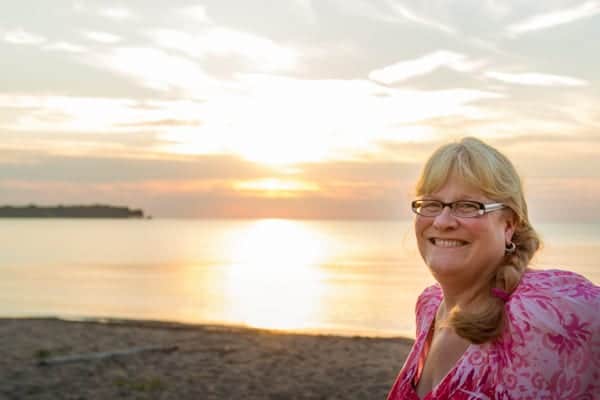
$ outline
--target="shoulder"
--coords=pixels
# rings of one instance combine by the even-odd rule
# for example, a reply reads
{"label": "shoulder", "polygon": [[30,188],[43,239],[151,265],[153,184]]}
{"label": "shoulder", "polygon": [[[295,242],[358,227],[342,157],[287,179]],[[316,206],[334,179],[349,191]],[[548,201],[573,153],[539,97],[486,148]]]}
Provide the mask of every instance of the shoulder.
{"label": "shoulder", "polygon": [[423,290],[419,296],[417,300],[416,307],[416,313],[423,312],[430,308],[435,308],[436,310],[443,296],[441,288],[439,284],[435,284],[428,287]]}
{"label": "shoulder", "polygon": [[527,271],[507,303],[507,327],[503,335],[496,343],[496,349],[500,350],[500,361],[507,364],[501,370],[506,382],[520,382],[519,386],[539,395],[541,389],[558,390],[553,383],[561,380],[576,383],[577,391],[565,394],[565,398],[575,398],[582,393],[591,393],[598,378],[597,368],[600,362],[599,346],[600,320],[597,316],[597,311],[600,306],[600,288],[582,276],[572,272],[557,270]]}
{"label": "shoulder", "polygon": [[430,322],[434,317],[443,296],[442,290],[438,283],[424,289],[419,296],[416,303],[415,309],[417,328],[417,338],[419,333],[426,329]]}
{"label": "shoulder", "polygon": [[507,310],[512,322],[518,322],[514,319],[523,319],[529,323],[535,323],[539,327],[546,327],[552,330],[558,329],[570,320],[584,321],[594,325],[598,325],[597,310],[600,306],[600,288],[582,276],[573,272],[560,270],[545,270],[543,271],[527,271],[523,276],[519,285],[512,295],[507,305]]}
{"label": "shoulder", "polygon": [[533,284],[541,286],[551,287],[555,286],[586,283],[591,284],[590,281],[581,275],[571,271],[558,269],[537,270],[529,269],[523,275],[522,284]]}
{"label": "shoulder", "polygon": [[584,277],[574,272],[563,270],[530,270],[524,274],[517,288],[511,297],[515,303],[532,302],[540,306],[547,305],[576,305],[585,309],[592,307],[595,309],[599,304],[600,300],[600,287],[595,285]]}

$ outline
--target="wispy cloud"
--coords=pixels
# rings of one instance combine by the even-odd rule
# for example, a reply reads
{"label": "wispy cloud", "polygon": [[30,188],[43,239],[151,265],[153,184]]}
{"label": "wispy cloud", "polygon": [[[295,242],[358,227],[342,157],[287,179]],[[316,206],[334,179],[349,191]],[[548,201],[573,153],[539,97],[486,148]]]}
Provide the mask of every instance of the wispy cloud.
{"label": "wispy cloud", "polygon": [[369,79],[386,84],[391,84],[407,80],[411,78],[428,74],[439,68],[444,67],[457,71],[464,72],[474,71],[482,66],[484,62],[471,60],[466,56],[462,54],[444,50],[440,50],[425,55],[416,59],[404,61],[372,71],[369,75]]}
{"label": "wispy cloud", "polygon": [[175,12],[178,16],[194,20],[194,21],[204,23],[211,22],[208,16],[205,8],[201,5],[193,5],[195,6],[190,6],[179,9]]}
{"label": "wispy cloud", "polygon": [[472,104],[478,100],[501,98],[499,94],[484,91],[461,89],[434,91],[403,90],[387,88],[365,80],[307,80],[259,75],[238,76],[239,94],[234,93],[207,101],[203,108],[203,125],[192,131],[179,131],[166,134],[163,139],[179,143],[166,150],[191,154],[203,154],[223,151],[241,155],[247,159],[276,164],[352,157],[376,149],[376,143],[384,138],[427,139],[427,135],[415,136],[413,131],[398,124],[414,122],[438,116],[457,115],[468,117],[480,117],[478,106]]}
{"label": "wispy cloud", "polygon": [[575,87],[588,85],[587,81],[571,77],[537,73],[505,73],[492,71],[488,71],[484,75],[488,78],[512,84],[521,85],[544,86],[568,86]]}
{"label": "wispy cloud", "polygon": [[87,49],[83,46],[78,45],[67,42],[61,42],[57,42],[45,45],[43,48],[45,50],[52,51],[56,51],[70,53],[81,53],[86,51]]}
{"label": "wispy cloud", "polygon": [[398,16],[406,19],[412,22],[431,28],[441,31],[445,33],[452,34],[456,33],[455,29],[440,22],[423,16],[418,14],[404,6],[393,0],[388,0],[387,3],[396,14]]}
{"label": "wispy cloud", "polygon": [[[125,196],[154,215],[172,216],[177,212],[187,216],[231,216],[232,211],[241,216],[255,216],[258,208],[268,218],[274,212],[281,216],[298,217],[341,216],[367,217],[374,216],[374,209],[379,217],[387,216],[397,208],[397,201],[406,191],[398,177],[404,177],[409,169],[411,178],[418,171],[404,163],[354,162],[309,164],[301,166],[306,175],[291,176],[270,168],[234,157],[219,155],[189,157],[137,158],[107,157],[50,155],[42,153],[16,152],[19,158],[28,160],[28,164],[6,163],[6,156],[14,156],[15,152],[0,150],[0,190],[7,194],[5,201],[18,204],[34,199],[44,204],[88,202],[90,198],[110,202]],[[274,203],[274,199],[288,199],[288,201]]]}
{"label": "wispy cloud", "polygon": [[159,132],[180,127],[193,127],[201,124],[198,120],[199,108],[197,103],[186,101],[160,101],[144,102],[145,107],[140,107],[141,103],[132,99],[122,98],[78,97],[74,96],[30,95],[0,95],[0,109],[7,108],[16,116],[12,122],[2,121],[0,129],[25,132],[69,132],[94,135],[100,132],[108,134],[113,133],[138,131],[147,132],[147,128],[152,128],[152,131]]}
{"label": "wispy cloud", "polygon": [[121,41],[121,37],[117,35],[111,34],[113,33],[102,32],[86,31],[88,32],[83,32],[84,36],[90,40],[101,43],[107,44],[111,44],[116,43]]}
{"label": "wispy cloud", "polygon": [[[159,139],[172,145],[162,147],[163,151],[184,154],[232,153],[254,161],[277,164],[353,157],[369,151],[375,152],[379,141],[386,139],[427,139],[429,134],[422,128],[417,136],[414,130],[400,125],[420,122],[431,118],[456,115],[465,118],[480,118],[482,114],[475,101],[501,98],[499,94],[480,90],[458,89],[435,91],[406,90],[387,88],[366,80],[317,80],[297,79],[254,74],[238,75],[234,90],[228,90],[219,83],[207,79],[193,62],[166,55],[155,49],[116,49],[108,53],[107,59],[86,57],[93,66],[99,65],[159,89],[180,91],[189,90],[192,97],[206,96],[206,101],[165,101],[152,103],[153,108],[140,108],[140,102],[129,99],[82,98],[63,96],[0,96],[0,107],[10,107],[17,118],[1,127],[13,131],[112,133],[151,130],[160,134]],[[198,126],[190,121],[202,121]]]}
{"label": "wispy cloud", "polygon": [[87,98],[67,96],[46,96],[0,95],[0,108],[11,108],[18,116],[16,122],[3,125],[4,129],[28,131],[51,131],[55,129],[63,132],[68,131],[91,132],[108,128],[106,123],[112,119],[122,119],[127,112],[129,106],[136,103],[130,100],[118,99]]}
{"label": "wispy cloud", "polygon": [[312,3],[312,0],[291,0],[297,7],[308,22],[313,24],[317,22],[317,14]]}
{"label": "wispy cloud", "polygon": [[116,126],[123,127],[162,127],[185,126],[200,126],[201,122],[197,120],[189,120],[167,119],[160,119],[162,120],[157,120],[134,122],[122,123],[116,124]]}
{"label": "wispy cloud", "polygon": [[22,29],[18,29],[14,30],[6,31],[3,36],[3,40],[9,43],[19,45],[39,45],[45,43],[47,39],[40,35],[28,32]]}
{"label": "wispy cloud", "polygon": [[407,21],[430,29],[434,29],[449,34],[457,33],[455,29],[431,18],[420,14],[395,0],[385,0],[380,3],[369,0],[355,0],[351,1],[339,0],[334,1],[341,11],[359,17],[368,18],[390,23],[407,22]]}
{"label": "wispy cloud", "polygon": [[25,179],[35,181],[74,181],[99,183],[104,182],[120,182],[143,181],[147,179],[193,181],[205,179],[210,180],[218,180],[233,179],[237,181],[257,180],[273,176],[273,171],[269,168],[251,163],[236,157],[228,155],[207,155],[188,158],[169,155],[162,158],[153,157],[139,158],[130,158],[116,157],[112,153],[95,156],[91,154],[66,156],[52,153],[20,151],[12,152],[17,157],[28,162],[19,164],[5,162],[6,155],[12,153],[0,149],[0,180],[7,179]]}
{"label": "wispy cloud", "polygon": [[216,28],[212,27],[199,34],[191,34],[183,31],[173,30],[158,30],[149,33],[159,46],[169,49],[175,49],[191,57],[198,58],[212,55],[229,56],[238,56],[250,63],[259,71],[267,71],[288,70],[295,66],[298,56],[295,50],[278,44],[271,40],[252,34],[224,28]]}
{"label": "wispy cloud", "polygon": [[110,19],[119,20],[123,20],[131,18],[132,14],[129,9],[122,7],[113,7],[111,8],[104,8],[99,11],[99,15]]}
{"label": "wispy cloud", "polygon": [[579,20],[585,18],[591,17],[600,13],[600,3],[593,1],[589,1],[576,7],[533,16],[522,21],[511,25],[506,29],[510,36],[514,36],[525,33],[545,29]]}
{"label": "wispy cloud", "polygon": [[169,54],[162,50],[148,47],[119,47],[92,57],[87,57],[81,61],[96,67],[101,67],[125,76],[145,87],[161,91],[177,91],[181,94],[186,94],[193,97],[211,95],[214,91],[209,91],[210,87],[218,86],[219,84],[211,78],[200,68],[198,64],[186,58]]}

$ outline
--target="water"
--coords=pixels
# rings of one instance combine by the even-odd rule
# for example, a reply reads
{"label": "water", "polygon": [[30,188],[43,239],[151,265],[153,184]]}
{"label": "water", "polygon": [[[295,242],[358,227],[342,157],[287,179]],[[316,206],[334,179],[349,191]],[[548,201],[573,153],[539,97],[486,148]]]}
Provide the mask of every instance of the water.
{"label": "water", "polygon": [[[241,325],[298,331],[379,336],[403,335],[414,338],[414,303],[421,290],[433,282],[417,251],[410,221],[302,221],[278,220],[132,220],[0,219],[0,316],[114,317]],[[534,261],[534,268],[566,268],[582,274],[598,285],[600,278],[600,225],[545,224],[537,227],[545,241],[545,247]]]}

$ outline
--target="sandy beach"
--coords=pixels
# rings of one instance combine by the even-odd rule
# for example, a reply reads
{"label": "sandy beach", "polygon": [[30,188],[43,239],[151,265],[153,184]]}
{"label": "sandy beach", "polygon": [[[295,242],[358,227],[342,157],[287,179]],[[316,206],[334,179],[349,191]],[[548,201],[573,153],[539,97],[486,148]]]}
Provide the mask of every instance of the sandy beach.
{"label": "sandy beach", "polygon": [[90,321],[68,321],[50,318],[0,319],[0,398],[11,399],[239,399],[384,399],[412,344],[412,340],[401,338],[373,338],[294,334],[244,328],[130,320]]}

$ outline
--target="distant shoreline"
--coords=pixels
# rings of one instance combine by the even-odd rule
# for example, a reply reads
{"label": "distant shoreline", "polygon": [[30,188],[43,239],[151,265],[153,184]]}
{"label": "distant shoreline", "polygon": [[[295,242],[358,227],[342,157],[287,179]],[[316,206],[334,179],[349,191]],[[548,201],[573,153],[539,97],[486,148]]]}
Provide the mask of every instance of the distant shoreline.
{"label": "distant shoreline", "polygon": [[131,209],[127,207],[120,207],[95,204],[97,205],[41,206],[34,205],[22,206],[0,206],[0,218],[150,218],[144,216],[144,212],[139,209]]}

